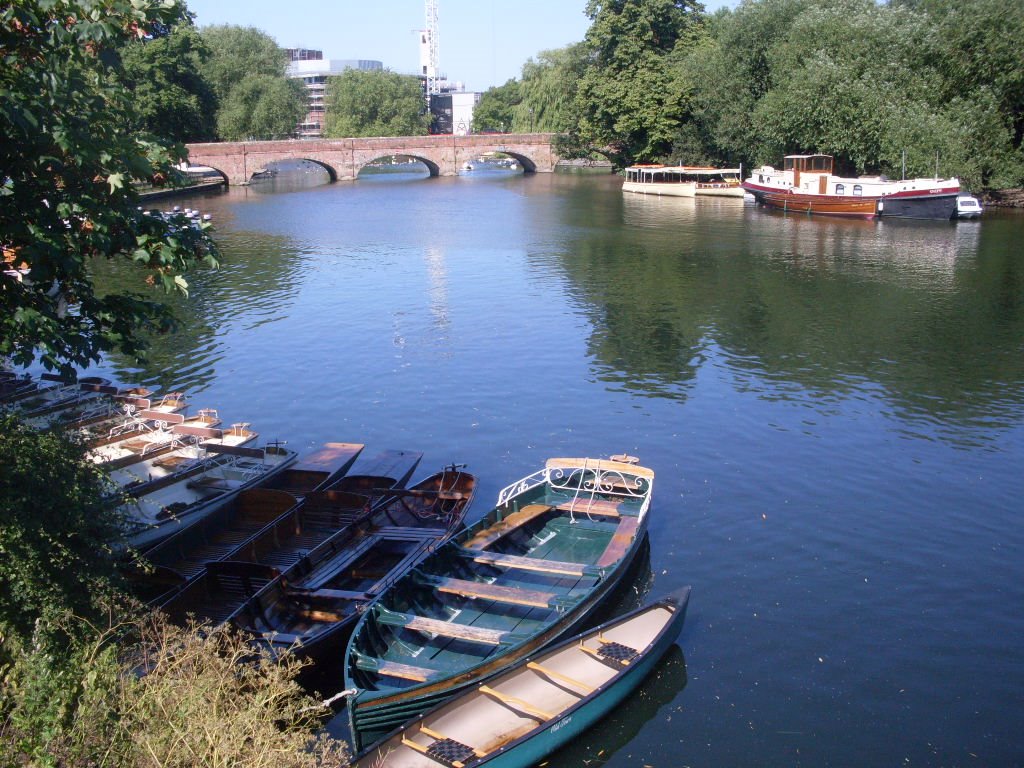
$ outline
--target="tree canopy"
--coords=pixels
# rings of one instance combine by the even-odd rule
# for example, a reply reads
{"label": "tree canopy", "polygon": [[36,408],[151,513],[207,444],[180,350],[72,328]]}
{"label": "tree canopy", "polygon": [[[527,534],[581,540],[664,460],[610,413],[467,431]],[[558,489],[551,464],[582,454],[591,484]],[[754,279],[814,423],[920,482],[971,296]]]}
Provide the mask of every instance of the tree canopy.
{"label": "tree canopy", "polygon": [[22,0],[0,7],[0,236],[6,270],[0,274],[0,355],[26,365],[38,357],[48,368],[84,366],[115,347],[132,356],[142,352],[145,332],[166,330],[174,324],[169,310],[159,298],[125,291],[101,294],[94,289],[90,265],[94,259],[126,259],[148,271],[150,282],[171,291],[188,289],[183,274],[201,258],[213,265],[212,244],[202,230],[141,213],[134,183],[169,179],[184,150],[166,147],[148,135],[125,129],[141,122],[135,99],[127,88],[117,51],[128,42],[161,33],[187,19],[185,7],[162,0],[106,0],[101,4],[87,0]]}
{"label": "tree canopy", "polygon": [[677,46],[693,45],[702,35],[703,6],[693,0],[589,0],[585,11],[592,22],[584,41],[589,53],[589,64],[580,79],[576,98],[577,130],[596,149],[622,163],[654,159],[667,154],[686,110],[689,89],[676,77],[671,58]]}
{"label": "tree canopy", "polygon": [[217,132],[222,140],[271,139],[291,136],[307,110],[307,93],[301,81],[287,77],[287,56],[272,37],[255,28],[232,25],[215,25],[201,28],[200,35],[210,54],[201,62],[200,73],[217,96],[218,104],[216,118]]}
{"label": "tree canopy", "polygon": [[[884,5],[870,0],[750,0],[708,16],[699,3],[682,0],[589,0],[585,10],[592,21],[564,92],[533,93],[541,102],[565,104],[565,91],[574,94],[565,110],[563,151],[581,155],[598,151],[620,165],[638,161],[666,160],[736,163],[778,162],[785,153],[817,151],[835,154],[839,167],[852,172],[901,174],[904,160],[909,175],[933,175],[938,155],[941,175],[957,175],[969,187],[1010,187],[1024,184],[1024,58],[1024,4],[984,0],[969,5],[948,0],[894,0]],[[528,99],[526,67],[522,79],[502,86],[503,94],[516,94],[505,110],[515,114]]]}
{"label": "tree canopy", "polygon": [[429,128],[431,116],[427,113],[419,79],[414,76],[401,75],[387,70],[368,71],[351,68],[339,75],[328,78],[326,94],[326,111],[323,135],[330,137],[357,137],[425,135]]}
{"label": "tree canopy", "polygon": [[163,36],[129,42],[123,49],[122,56],[127,82],[133,92],[140,120],[139,128],[147,132],[173,141],[184,142],[211,141],[216,135],[217,98],[209,82],[202,75],[203,66],[210,56],[210,49],[193,26],[182,24]]}

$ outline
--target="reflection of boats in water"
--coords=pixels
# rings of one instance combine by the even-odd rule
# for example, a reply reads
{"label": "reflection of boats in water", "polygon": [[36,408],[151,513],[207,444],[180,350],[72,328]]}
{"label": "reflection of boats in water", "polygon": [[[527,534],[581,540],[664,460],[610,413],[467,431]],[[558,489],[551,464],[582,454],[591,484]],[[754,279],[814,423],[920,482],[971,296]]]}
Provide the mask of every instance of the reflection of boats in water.
{"label": "reflection of boats in water", "polygon": [[723,168],[688,166],[668,166],[659,164],[631,166],[625,169],[626,177],[621,188],[625,192],[662,196],[683,197],[709,196],[742,198],[745,192],[741,185],[742,168]]}

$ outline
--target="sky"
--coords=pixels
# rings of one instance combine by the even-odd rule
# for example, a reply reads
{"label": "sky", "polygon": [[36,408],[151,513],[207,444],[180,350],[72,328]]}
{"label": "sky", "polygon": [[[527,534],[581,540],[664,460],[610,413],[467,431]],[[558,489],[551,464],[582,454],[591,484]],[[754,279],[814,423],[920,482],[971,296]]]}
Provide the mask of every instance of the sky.
{"label": "sky", "polygon": [[[256,27],[272,36],[282,48],[302,47],[322,50],[326,59],[367,59],[381,61],[385,68],[404,74],[414,74],[419,68],[419,46],[416,31],[426,27],[426,0],[185,0],[198,25],[231,24]],[[464,83],[466,90],[481,91],[520,76],[522,65],[542,51],[559,48],[582,40],[590,22],[583,13],[587,0],[438,0],[439,67],[450,81]],[[725,5],[734,6],[736,0],[704,0],[709,12]]]}

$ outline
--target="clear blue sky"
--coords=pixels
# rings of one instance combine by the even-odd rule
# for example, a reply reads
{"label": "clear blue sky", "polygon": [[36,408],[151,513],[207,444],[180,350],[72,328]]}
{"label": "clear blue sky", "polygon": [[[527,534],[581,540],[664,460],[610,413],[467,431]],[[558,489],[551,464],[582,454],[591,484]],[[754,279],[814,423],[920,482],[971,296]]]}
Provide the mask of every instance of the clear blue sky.
{"label": "clear blue sky", "polygon": [[[324,58],[380,60],[386,68],[402,73],[415,73],[419,64],[418,39],[414,31],[425,27],[425,0],[186,0],[199,26],[228,23],[256,27],[272,35],[281,47],[303,47],[323,50]],[[467,89],[481,91],[520,75],[522,65],[540,51],[557,48],[582,40],[589,23],[583,12],[586,0],[439,0],[439,65],[450,80],[464,82]],[[707,10],[736,5],[735,0],[706,0]]]}

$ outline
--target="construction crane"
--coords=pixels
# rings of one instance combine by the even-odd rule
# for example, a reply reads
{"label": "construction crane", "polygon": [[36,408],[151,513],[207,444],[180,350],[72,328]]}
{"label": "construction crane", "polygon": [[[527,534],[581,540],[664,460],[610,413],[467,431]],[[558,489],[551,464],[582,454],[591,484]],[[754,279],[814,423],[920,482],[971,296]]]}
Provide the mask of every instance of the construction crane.
{"label": "construction crane", "polygon": [[441,80],[439,67],[438,22],[438,0],[426,0],[426,29],[421,31],[421,73],[425,78],[426,94],[428,101],[431,95],[440,93],[440,86]]}

